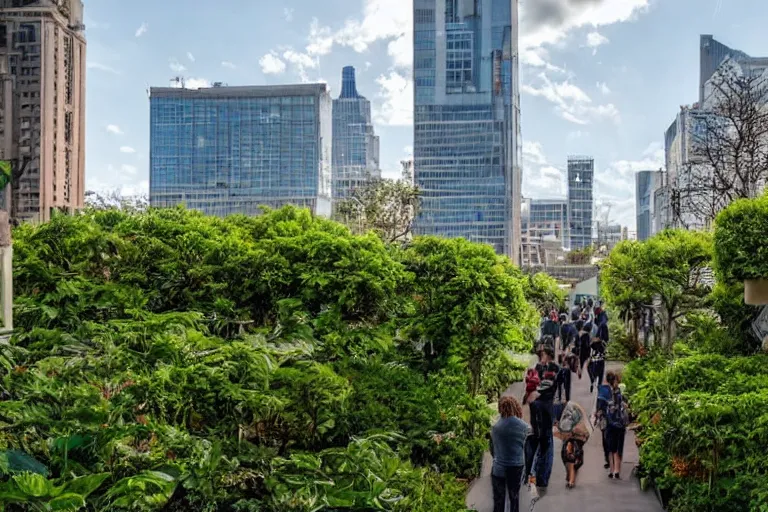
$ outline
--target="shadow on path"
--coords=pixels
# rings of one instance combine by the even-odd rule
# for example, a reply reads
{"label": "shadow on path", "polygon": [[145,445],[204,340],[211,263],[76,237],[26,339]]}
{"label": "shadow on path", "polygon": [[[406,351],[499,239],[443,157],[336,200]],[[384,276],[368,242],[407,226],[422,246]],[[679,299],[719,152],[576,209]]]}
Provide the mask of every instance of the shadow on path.
{"label": "shadow on path", "polygon": [[[553,469],[549,487],[534,507],[533,512],[575,512],[579,511],[600,512],[664,512],[653,492],[644,492],[640,489],[639,482],[632,474],[634,466],[639,462],[639,456],[633,433],[628,431],[626,437],[621,482],[608,479],[608,471],[603,468],[604,461],[600,431],[596,430],[585,447],[585,458],[584,465],[579,472],[575,489],[569,490],[565,487],[566,479],[565,470],[560,458],[561,441],[556,438],[554,447],[555,453]],[[490,454],[486,453],[483,460],[481,476],[473,484],[467,496],[466,507],[482,512],[493,512],[492,492],[490,475],[492,463]],[[595,395],[590,393],[586,376],[581,380],[574,377],[572,387],[572,398],[591,414],[595,404]],[[526,488],[521,491],[521,511],[530,511],[531,500]],[[516,383],[505,392],[521,398],[524,390],[524,383]],[[622,364],[610,362],[607,366],[607,371],[621,368]],[[525,406],[526,420],[529,408]]]}

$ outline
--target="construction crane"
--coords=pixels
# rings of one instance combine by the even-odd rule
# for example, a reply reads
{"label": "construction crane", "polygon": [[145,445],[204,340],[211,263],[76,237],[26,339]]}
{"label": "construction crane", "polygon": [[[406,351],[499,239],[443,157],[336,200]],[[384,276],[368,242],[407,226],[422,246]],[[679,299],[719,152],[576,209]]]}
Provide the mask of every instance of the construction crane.
{"label": "construction crane", "polygon": [[182,76],[177,76],[173,78],[172,77],[171,82],[174,83],[179,87],[183,89],[185,88],[185,78]]}

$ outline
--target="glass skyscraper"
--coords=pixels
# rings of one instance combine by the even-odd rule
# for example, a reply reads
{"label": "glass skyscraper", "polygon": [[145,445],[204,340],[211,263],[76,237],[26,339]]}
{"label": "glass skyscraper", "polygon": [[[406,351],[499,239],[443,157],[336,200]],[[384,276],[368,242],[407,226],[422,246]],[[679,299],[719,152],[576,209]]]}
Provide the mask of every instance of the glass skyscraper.
{"label": "glass skyscraper", "polygon": [[375,135],[372,122],[370,102],[357,91],[354,67],[344,67],[342,73],[342,90],[339,98],[333,101],[333,199],[348,197],[350,191],[370,179],[382,177],[379,165],[379,137]]}
{"label": "glass skyscraper", "polygon": [[568,205],[570,236],[571,242],[569,247],[573,250],[583,249],[592,245],[593,219],[593,206],[594,160],[590,157],[573,156],[568,158]]}
{"label": "glass skyscraper", "polygon": [[498,252],[520,262],[521,156],[518,57],[518,23],[517,0],[414,0],[414,72],[415,94],[414,129],[414,178],[423,195],[421,208],[416,223],[416,233],[466,238],[472,241],[490,244]]}
{"label": "glass skyscraper", "polygon": [[237,213],[251,215],[259,214],[261,205],[276,208],[289,204],[307,207],[319,215],[330,216],[331,206],[332,103],[326,84],[230,87],[217,86],[193,90],[181,88],[152,88],[150,92],[150,205],[157,207],[170,207],[182,204],[212,215],[223,216]]}

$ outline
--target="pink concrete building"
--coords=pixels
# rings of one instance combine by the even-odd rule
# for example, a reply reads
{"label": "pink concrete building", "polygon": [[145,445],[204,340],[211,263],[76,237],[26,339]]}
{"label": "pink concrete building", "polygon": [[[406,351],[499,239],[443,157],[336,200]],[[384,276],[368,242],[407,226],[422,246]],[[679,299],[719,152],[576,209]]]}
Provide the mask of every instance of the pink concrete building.
{"label": "pink concrete building", "polygon": [[[86,45],[84,34],[82,0],[0,0],[0,134],[0,159],[12,161],[17,178],[14,184],[11,211],[13,217],[24,221],[43,222],[49,220],[53,209],[72,210],[83,207],[85,176],[85,107]],[[6,194],[3,202],[8,203],[10,194]]]}

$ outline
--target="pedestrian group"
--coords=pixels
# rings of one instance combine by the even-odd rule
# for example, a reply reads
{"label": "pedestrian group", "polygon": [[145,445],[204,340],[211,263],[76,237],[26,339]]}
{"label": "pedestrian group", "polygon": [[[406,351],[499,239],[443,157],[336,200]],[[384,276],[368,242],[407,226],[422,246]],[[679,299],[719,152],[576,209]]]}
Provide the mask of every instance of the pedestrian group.
{"label": "pedestrian group", "polygon": [[[535,349],[538,360],[535,366],[527,371],[522,405],[515,396],[503,396],[498,403],[500,419],[491,429],[492,479],[494,512],[504,512],[507,501],[511,512],[518,512],[520,491],[523,481],[527,482],[533,501],[538,500],[548,487],[554,460],[554,436],[562,440],[561,458],[566,470],[566,488],[574,488],[578,471],[584,463],[584,447],[590,436],[590,422],[601,434],[608,479],[620,480],[624,440],[629,420],[629,413],[618,374],[610,371],[606,374],[605,362],[606,348],[609,342],[608,317],[602,306],[589,299],[573,307],[569,314],[559,314],[555,311],[543,311],[539,334]],[[582,379],[585,366],[591,393],[598,391],[593,416],[588,418],[583,406],[571,400],[572,378]],[[523,420],[523,408],[526,404],[530,410],[530,425]]]}

